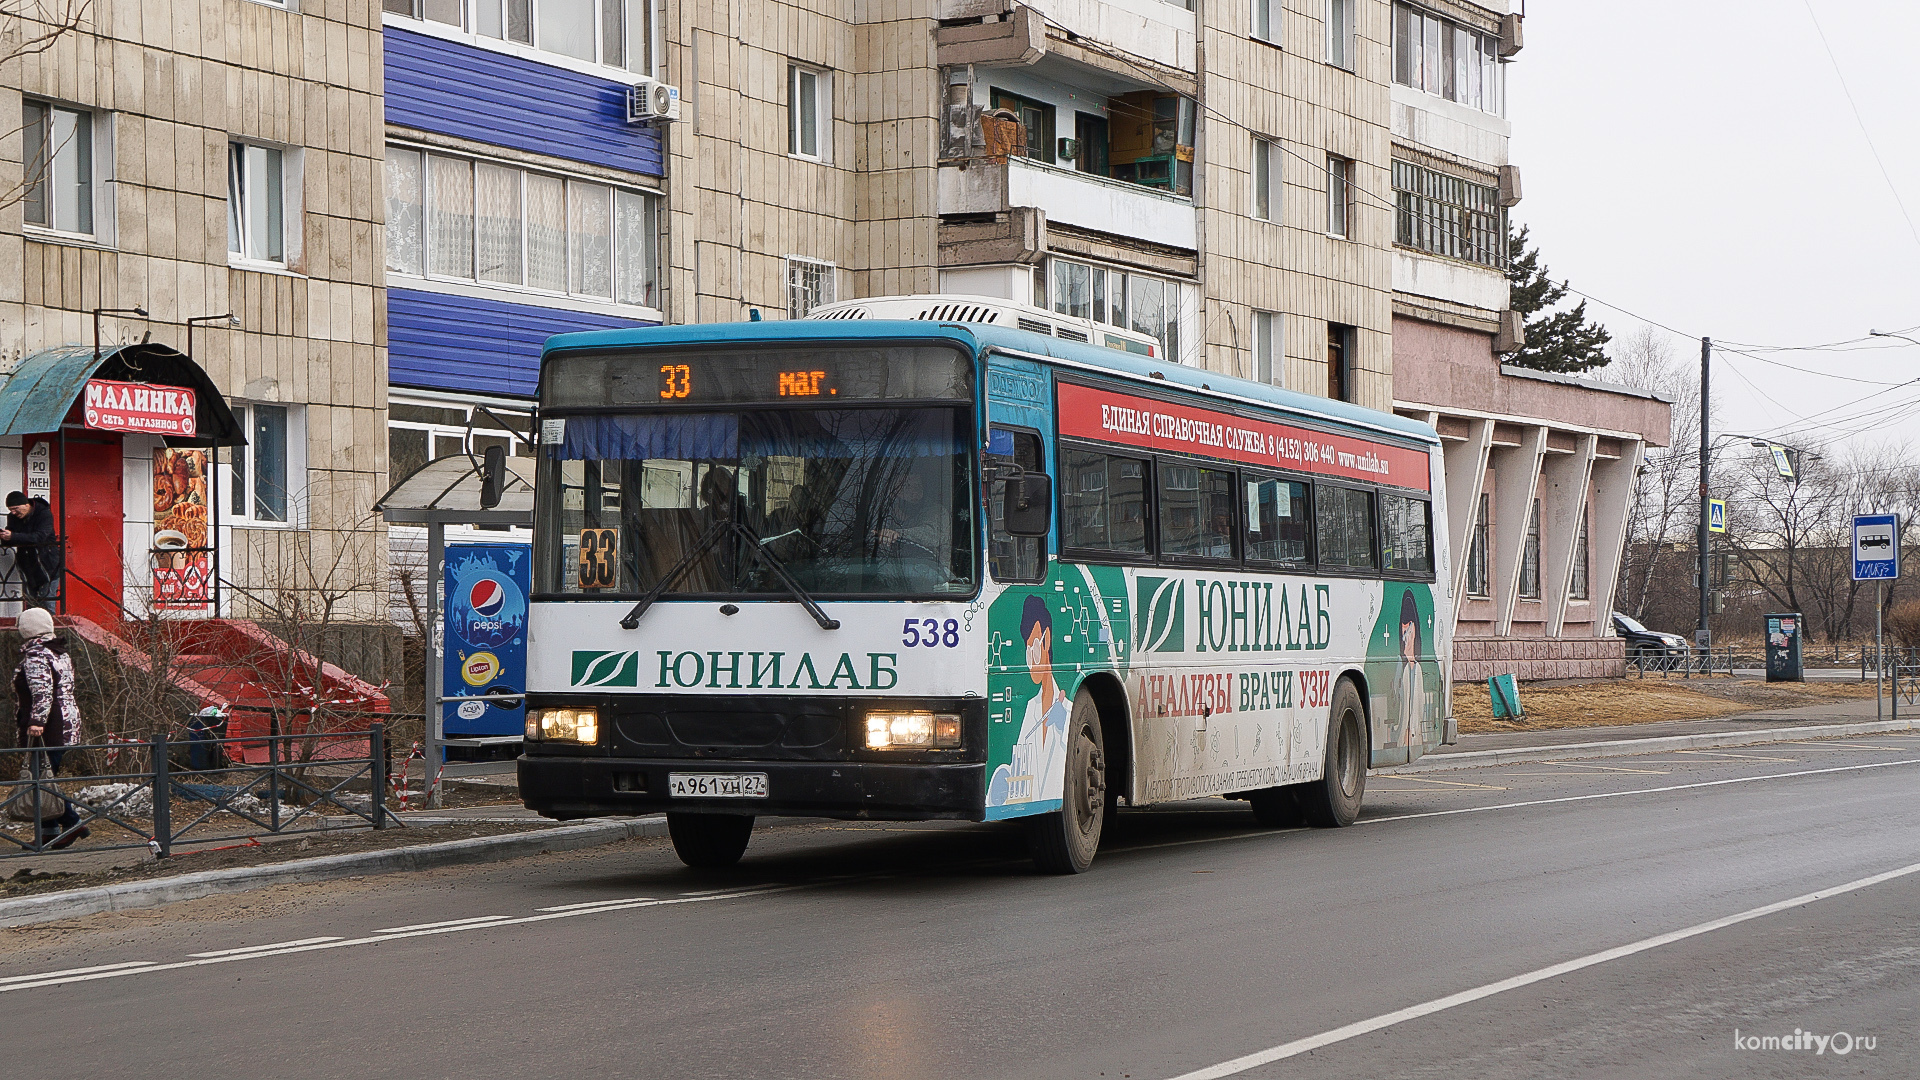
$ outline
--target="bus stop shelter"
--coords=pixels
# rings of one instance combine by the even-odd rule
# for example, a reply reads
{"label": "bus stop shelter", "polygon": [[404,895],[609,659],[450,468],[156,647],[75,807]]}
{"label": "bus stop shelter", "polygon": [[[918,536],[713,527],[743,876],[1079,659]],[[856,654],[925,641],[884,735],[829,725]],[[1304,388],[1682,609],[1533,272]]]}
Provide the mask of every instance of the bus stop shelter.
{"label": "bus stop shelter", "polygon": [[499,502],[491,507],[482,507],[482,465],[480,457],[461,454],[432,460],[398,482],[374,507],[388,524],[424,526],[427,532],[427,648],[424,703],[424,751],[428,769],[425,788],[437,804],[437,780],[445,762],[444,707],[447,701],[444,684],[445,532],[447,526],[509,526],[527,528],[533,524],[533,457],[505,457]]}

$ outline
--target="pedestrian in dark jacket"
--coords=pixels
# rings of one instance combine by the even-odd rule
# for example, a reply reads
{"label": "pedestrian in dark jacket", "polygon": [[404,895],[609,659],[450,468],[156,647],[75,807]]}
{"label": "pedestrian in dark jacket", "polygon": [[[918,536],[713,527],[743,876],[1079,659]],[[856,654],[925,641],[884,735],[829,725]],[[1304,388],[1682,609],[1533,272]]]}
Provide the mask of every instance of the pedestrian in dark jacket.
{"label": "pedestrian in dark jacket", "polygon": [[[67,748],[80,736],[80,715],[75,696],[74,670],[64,637],[56,636],[52,615],[44,608],[25,608],[16,624],[23,639],[22,654],[13,679],[20,746],[28,746],[33,739],[44,745],[49,775],[57,773]],[[55,819],[42,822],[40,842],[62,849],[91,831],[79,825],[79,815],[72,802],[63,798],[63,812]]]}
{"label": "pedestrian in dark jacket", "polygon": [[36,600],[47,600],[56,594],[63,565],[54,516],[47,500],[39,496],[27,497],[22,491],[12,491],[6,497],[8,519],[6,528],[0,528],[0,545],[12,548],[29,597]]}

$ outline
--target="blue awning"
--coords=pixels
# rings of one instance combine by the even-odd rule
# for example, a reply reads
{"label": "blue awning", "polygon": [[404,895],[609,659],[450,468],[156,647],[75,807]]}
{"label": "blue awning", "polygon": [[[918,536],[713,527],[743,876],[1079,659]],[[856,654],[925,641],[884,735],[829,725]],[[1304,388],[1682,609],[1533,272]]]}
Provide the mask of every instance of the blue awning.
{"label": "blue awning", "polygon": [[244,446],[247,440],[221,393],[197,363],[169,346],[156,343],[139,343],[103,350],[97,358],[91,346],[65,345],[38,351],[25,358],[0,384],[0,435],[13,436],[57,432],[90,380],[96,378],[191,389],[196,397],[196,437],[165,437],[169,446]]}

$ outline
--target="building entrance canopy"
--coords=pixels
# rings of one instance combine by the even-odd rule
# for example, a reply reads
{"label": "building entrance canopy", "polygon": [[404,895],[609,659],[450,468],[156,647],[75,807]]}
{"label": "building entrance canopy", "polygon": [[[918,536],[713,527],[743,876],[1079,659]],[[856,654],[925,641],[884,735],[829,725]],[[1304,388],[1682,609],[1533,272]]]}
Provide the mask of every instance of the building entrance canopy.
{"label": "building entrance canopy", "polygon": [[96,354],[90,345],[64,345],[30,354],[0,386],[0,437],[58,432],[91,381],[96,379],[158,387],[176,387],[193,392],[193,435],[164,434],[167,446],[188,447],[245,446],[245,435],[219,390],[196,362],[171,347],[156,342],[122,346]]}

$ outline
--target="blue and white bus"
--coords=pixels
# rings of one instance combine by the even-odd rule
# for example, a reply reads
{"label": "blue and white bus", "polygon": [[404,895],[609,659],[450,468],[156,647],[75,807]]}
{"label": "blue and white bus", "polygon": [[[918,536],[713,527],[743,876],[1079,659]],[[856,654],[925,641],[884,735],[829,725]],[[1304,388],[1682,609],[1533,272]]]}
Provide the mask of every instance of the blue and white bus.
{"label": "blue and white bus", "polygon": [[692,866],[728,865],[742,857],[757,815],[801,815],[864,819],[1025,820],[1034,861],[1054,873],[1086,870],[1116,809],[1213,796],[1247,799],[1261,822],[1345,826],[1358,815],[1368,768],[1406,762],[1452,738],[1449,666],[1452,618],[1441,452],[1431,427],[1396,416],[1159,361],[1132,351],[983,323],[847,318],[680,326],[555,336],[542,359],[526,748],[518,769],[526,805],[553,818],[665,812],[678,854]]}

